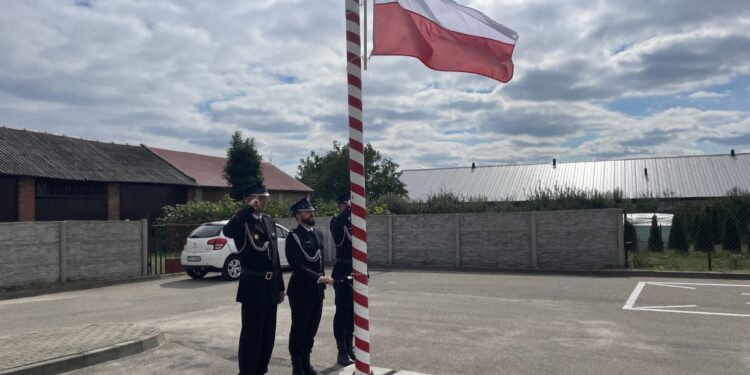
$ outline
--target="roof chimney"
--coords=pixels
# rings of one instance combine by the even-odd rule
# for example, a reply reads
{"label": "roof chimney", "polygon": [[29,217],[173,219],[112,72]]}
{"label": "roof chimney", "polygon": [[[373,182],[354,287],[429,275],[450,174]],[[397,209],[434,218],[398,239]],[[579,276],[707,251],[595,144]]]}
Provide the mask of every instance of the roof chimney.
{"label": "roof chimney", "polygon": [[731,149],[730,155],[733,157],[735,157],[736,153],[735,155],[735,150],[733,149]]}
{"label": "roof chimney", "polygon": [[553,168],[556,168],[556,158],[553,158],[552,162]]}
{"label": "roof chimney", "polygon": [[644,175],[647,176],[648,176],[648,169],[646,168],[644,168]]}

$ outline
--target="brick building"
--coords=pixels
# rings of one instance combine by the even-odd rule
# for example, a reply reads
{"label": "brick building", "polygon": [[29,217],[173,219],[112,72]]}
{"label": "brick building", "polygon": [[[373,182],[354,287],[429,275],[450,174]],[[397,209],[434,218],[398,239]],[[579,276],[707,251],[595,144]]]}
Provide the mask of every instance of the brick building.
{"label": "brick building", "polygon": [[100,142],[36,132],[0,127],[0,221],[93,220],[136,220],[144,218],[154,219],[161,215],[162,206],[183,203],[195,196],[199,185],[194,180],[156,155],[144,146],[135,146]]}
{"label": "brick building", "polygon": [[[223,170],[226,163],[226,158],[148,147],[152,151],[181,171],[195,180],[199,186],[196,195],[195,200],[220,201],[229,191],[229,187],[223,177]],[[309,195],[314,191],[310,187],[288,175],[270,163],[262,162],[262,171],[265,184],[271,195],[271,199],[281,201],[295,201]]]}

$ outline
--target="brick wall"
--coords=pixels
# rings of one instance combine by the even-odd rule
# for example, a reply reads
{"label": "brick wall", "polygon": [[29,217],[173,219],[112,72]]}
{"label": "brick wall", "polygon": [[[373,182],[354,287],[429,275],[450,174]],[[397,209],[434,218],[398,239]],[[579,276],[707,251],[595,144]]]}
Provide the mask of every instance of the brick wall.
{"label": "brick wall", "polygon": [[109,183],[107,187],[107,220],[111,220],[120,221],[120,187],[119,183]]}
{"label": "brick wall", "polygon": [[18,182],[18,221],[24,222],[35,221],[35,208],[36,192],[35,179],[31,177],[19,177]]}

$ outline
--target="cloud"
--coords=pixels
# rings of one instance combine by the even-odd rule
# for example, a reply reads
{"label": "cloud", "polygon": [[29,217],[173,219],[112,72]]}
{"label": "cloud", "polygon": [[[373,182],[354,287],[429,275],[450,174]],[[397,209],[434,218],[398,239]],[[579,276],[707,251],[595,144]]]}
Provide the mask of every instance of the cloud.
{"label": "cloud", "polygon": [[[729,0],[711,4],[695,0],[612,2],[568,1],[502,2],[486,0],[461,1],[519,32],[520,38],[515,51],[516,77],[506,85],[476,75],[432,71],[413,58],[375,56],[364,75],[365,140],[405,168],[448,167],[457,165],[547,162],[553,157],[566,161],[711,152],[728,146],[750,148],[748,110],[744,105],[750,68],[750,36],[747,31],[750,8],[741,0]],[[234,130],[256,139],[261,154],[294,175],[299,158],[330,149],[332,140],[346,143],[348,135],[344,10],[300,0],[225,1],[220,7],[205,2],[109,0],[105,1],[55,1],[7,1],[0,17],[0,123],[7,126],[102,140],[222,155]]]}
{"label": "cloud", "polygon": [[725,92],[725,93],[710,92],[704,91],[699,91],[693,93],[689,95],[688,96],[689,99],[701,99],[718,98],[722,98],[728,96],[729,94]]}

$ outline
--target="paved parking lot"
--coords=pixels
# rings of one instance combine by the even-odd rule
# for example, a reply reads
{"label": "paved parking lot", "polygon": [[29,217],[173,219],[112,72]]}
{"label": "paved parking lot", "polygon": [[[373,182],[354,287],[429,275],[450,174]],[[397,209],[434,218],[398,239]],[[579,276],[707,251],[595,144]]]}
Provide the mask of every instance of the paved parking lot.
{"label": "paved parking lot", "polygon": [[[433,374],[750,374],[750,281],[580,277],[404,271],[373,272],[370,288],[373,366]],[[20,299],[0,301],[0,336],[40,330],[97,323],[138,323],[162,328],[168,341],[156,350],[72,372],[72,374],[236,374],[236,351],[239,328],[239,306],[233,302],[237,284],[210,277],[202,281],[179,277]],[[333,291],[329,291],[313,357],[315,367],[335,374],[335,345],[332,337]],[[286,302],[279,311],[277,338],[271,369],[271,374],[290,374],[286,345],[291,313]]]}

